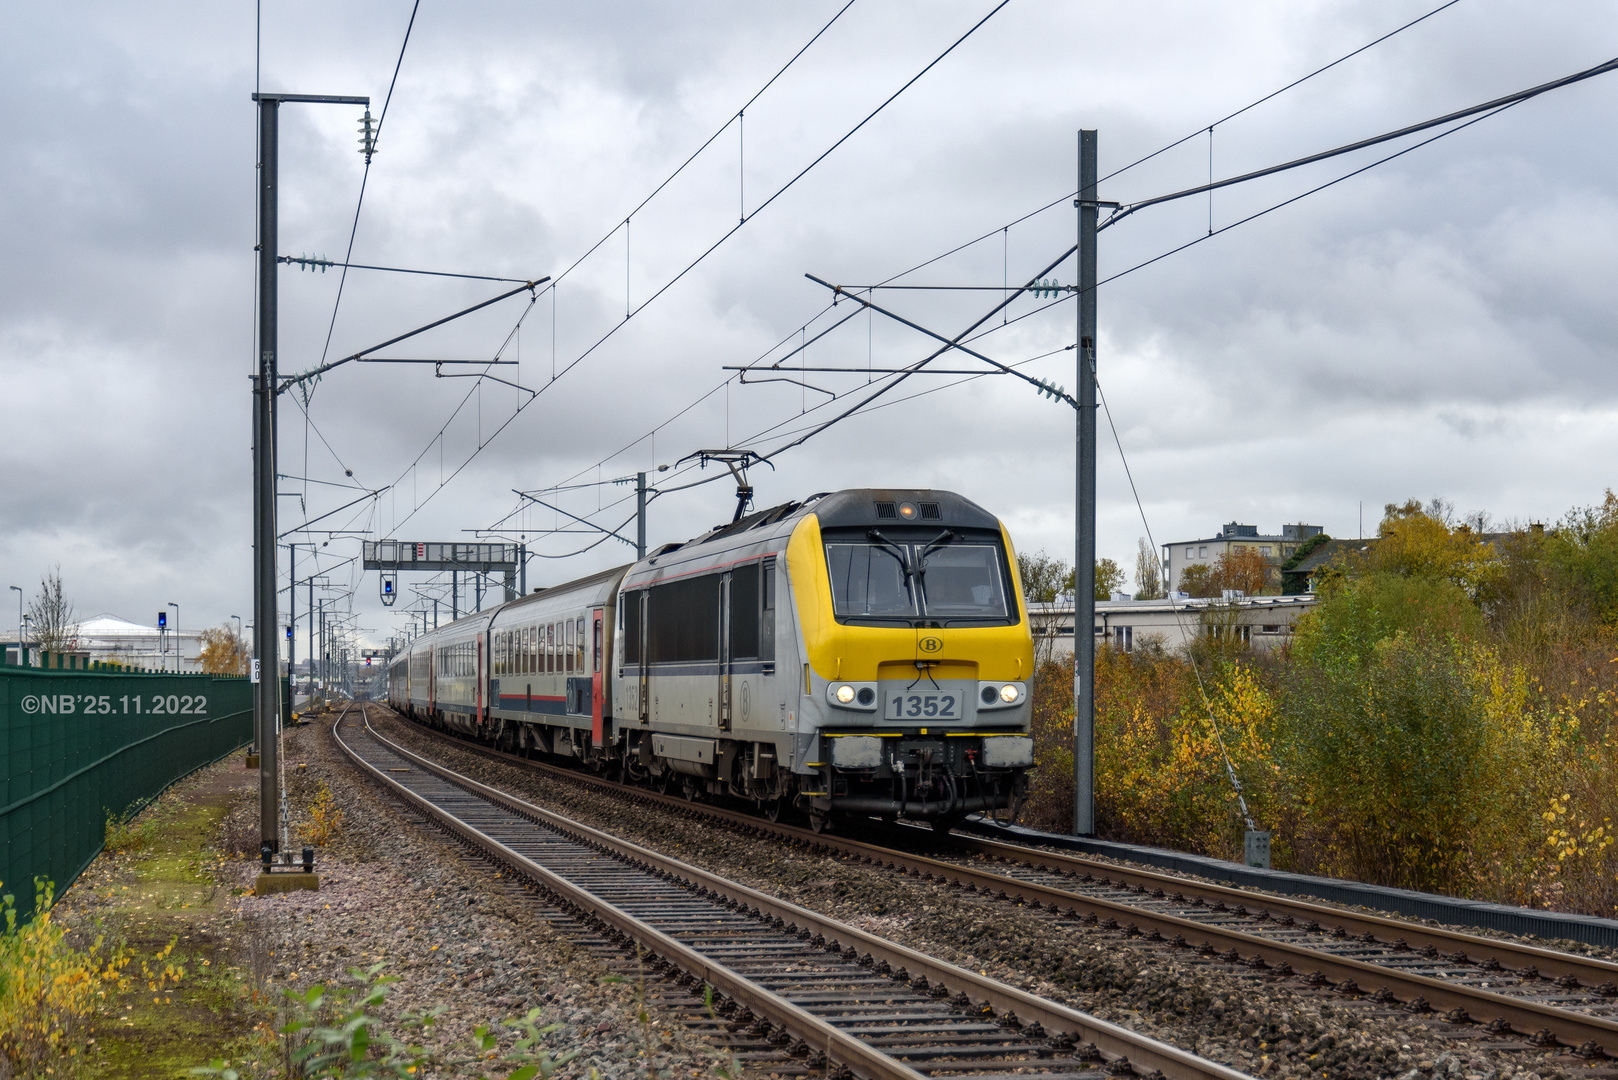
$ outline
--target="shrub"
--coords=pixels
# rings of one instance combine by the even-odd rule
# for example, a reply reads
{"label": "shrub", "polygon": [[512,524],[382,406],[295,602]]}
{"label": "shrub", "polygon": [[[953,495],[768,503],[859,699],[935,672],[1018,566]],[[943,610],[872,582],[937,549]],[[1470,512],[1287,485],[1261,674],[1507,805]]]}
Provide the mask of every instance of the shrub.
{"label": "shrub", "polygon": [[[408,1080],[422,1076],[430,1065],[455,1076],[482,1077],[495,1070],[507,1080],[546,1080],[578,1053],[573,1050],[554,1056],[545,1042],[561,1025],[539,1026],[540,1009],[499,1025],[515,1035],[504,1048],[492,1024],[477,1027],[465,1052],[446,1056],[433,1054],[400,1038],[379,1014],[397,978],[383,975],[384,963],[366,969],[352,968],[348,985],[315,984],[304,991],[284,990],[286,1021],[279,1029],[286,1074],[309,1078],[389,1077]],[[217,1058],[208,1065],[191,1069],[192,1075],[223,1080],[244,1080],[248,1074]],[[445,1007],[439,1006],[424,1013],[404,1015],[399,1025],[404,1031],[429,1029]]]}
{"label": "shrub", "polygon": [[0,897],[5,925],[0,935],[0,1066],[7,1076],[37,1076],[68,1071],[79,1058],[85,1026],[109,993],[129,986],[130,952],[121,944],[109,945],[99,936],[82,950],[69,942],[67,930],[53,919],[53,886],[37,878],[34,918],[20,924],[12,893]]}
{"label": "shrub", "polygon": [[342,812],[337,806],[328,784],[322,779],[310,806],[310,820],[301,830],[304,838],[311,844],[318,847],[326,847],[341,828]]}

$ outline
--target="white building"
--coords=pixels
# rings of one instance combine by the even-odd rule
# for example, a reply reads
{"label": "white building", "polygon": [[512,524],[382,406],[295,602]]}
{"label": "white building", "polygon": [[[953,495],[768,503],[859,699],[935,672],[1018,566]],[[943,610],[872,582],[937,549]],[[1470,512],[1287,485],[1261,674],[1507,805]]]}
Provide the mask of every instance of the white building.
{"label": "white building", "polygon": [[[92,661],[112,662],[157,670],[198,671],[201,647],[199,631],[175,632],[173,626],[160,631],[158,627],[130,622],[109,614],[102,614],[79,623],[75,646],[70,651],[72,655]],[[5,656],[8,663],[17,663],[17,633],[6,634]],[[38,664],[38,644],[31,639],[27,642],[31,663]]]}
{"label": "white building", "polygon": [[[1164,545],[1163,564],[1167,590],[1171,593],[1182,591],[1181,581],[1185,570],[1194,565],[1213,566],[1222,554],[1241,548],[1253,548],[1275,568],[1292,555],[1299,544],[1323,531],[1320,526],[1303,524],[1283,525],[1280,534],[1260,535],[1256,526],[1232,522],[1223,526],[1217,535],[1209,538],[1181,541]],[[1280,584],[1278,575],[1273,584]]]}
{"label": "white building", "polygon": [[[1290,640],[1297,618],[1312,608],[1317,598],[1311,594],[1287,596],[1240,597],[1229,600],[1176,597],[1171,599],[1096,601],[1093,632],[1095,646],[1107,642],[1128,653],[1153,644],[1167,651],[1180,650],[1201,633],[1238,634],[1256,650],[1271,650]],[[1052,603],[1032,603],[1027,606],[1038,655],[1044,656],[1047,647],[1052,660],[1072,656],[1074,607],[1071,601]]]}

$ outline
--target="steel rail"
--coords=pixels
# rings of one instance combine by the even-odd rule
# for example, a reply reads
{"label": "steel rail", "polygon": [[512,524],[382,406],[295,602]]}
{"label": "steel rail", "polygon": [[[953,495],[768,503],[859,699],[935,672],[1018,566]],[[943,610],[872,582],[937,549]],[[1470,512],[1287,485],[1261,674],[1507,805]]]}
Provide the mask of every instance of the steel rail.
{"label": "steel rail", "polygon": [[[1189,948],[1199,938],[1202,953],[1222,953],[1225,960],[1280,975],[1299,974],[1315,982],[1328,981],[1341,992],[1400,1002],[1408,1011],[1449,1013],[1459,1023],[1489,1024],[1497,1034],[1513,1033],[1540,1043],[1550,1040],[1587,1052],[1597,1047],[1609,1057],[1618,1057],[1618,1022],[1298,945],[926,856],[764,820],[746,813],[687,801],[513,755],[426,730],[452,744],[491,758],[665,806],[879,864],[925,880],[938,880],[989,895],[1053,909],[1122,932]],[[1487,960],[1508,956],[1589,980],[1618,971],[1610,962],[1286,899],[1120,867],[952,834],[951,841],[988,845],[1005,859],[1031,852],[1055,867],[1066,861],[1140,885],[1286,912],[1306,912],[1308,921],[1331,920],[1344,929],[1357,926],[1361,942],[1380,929],[1431,944],[1442,942],[1458,951],[1479,952]]]}
{"label": "steel rail", "polygon": [[[920,1073],[862,1043],[783,998],[763,988],[637,918],[600,899],[570,881],[492,837],[404,785],[364,759],[345,742],[334,723],[332,736],[353,762],[402,801],[443,825],[448,831],[530,879],[563,902],[603,922],[723,994],[785,1028],[792,1036],[810,1045],[827,1047],[828,1062],[838,1062],[870,1080],[927,1080]],[[372,736],[427,770],[487,798],[474,782],[415,758],[371,731]],[[533,818],[533,813],[502,802],[505,808]]]}
{"label": "steel rail", "polygon": [[[366,720],[369,735],[402,759],[504,809],[657,874],[798,927],[799,936],[812,935],[829,951],[862,953],[903,973],[918,987],[940,987],[966,996],[987,1015],[1014,1017],[1018,1026],[1040,1025],[1046,1032],[1067,1034],[1095,1045],[1120,1068],[1125,1063],[1144,1075],[1156,1071],[1173,1080],[1252,1080],[1240,1071],[935,958],[538,807],[406,749],[376,732]],[[896,1077],[923,1079],[918,1073],[608,903],[473,828],[359,758],[333,728],[333,733],[346,753],[370,775],[463,838],[524,872],[580,909],[592,913],[692,975],[784,1027],[811,1046],[837,1047],[842,1063],[874,1080]]]}
{"label": "steel rail", "polygon": [[982,855],[1060,873],[1109,877],[1125,885],[1176,891],[1208,901],[1238,904],[1270,913],[1337,926],[1356,938],[1368,933],[1385,944],[1404,944],[1415,950],[1427,946],[1466,954],[1467,961],[1480,964],[1493,959],[1519,970],[1533,967],[1540,977],[1572,976],[1589,985],[1618,981],[1618,963],[1541,947],[1343,909],[1332,906],[1215,884],[963,834],[951,834],[951,843]]}

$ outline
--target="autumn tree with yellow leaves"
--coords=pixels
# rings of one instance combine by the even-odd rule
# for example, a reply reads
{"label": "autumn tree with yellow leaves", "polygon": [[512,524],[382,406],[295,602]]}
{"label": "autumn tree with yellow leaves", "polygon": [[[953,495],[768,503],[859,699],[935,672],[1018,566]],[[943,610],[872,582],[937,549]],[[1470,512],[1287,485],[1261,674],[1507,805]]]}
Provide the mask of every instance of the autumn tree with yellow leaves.
{"label": "autumn tree with yellow leaves", "polygon": [[[1259,825],[1273,830],[1275,865],[1294,870],[1613,917],[1618,914],[1618,843],[1613,842],[1618,803],[1618,500],[1609,490],[1599,505],[1572,510],[1553,525],[1487,530],[1483,515],[1458,521],[1443,501],[1390,504],[1369,549],[1317,583],[1318,603],[1299,623],[1289,649],[1259,656],[1239,644],[1181,654],[1123,653],[1103,642],[1096,663],[1097,821],[1104,836],[1238,858],[1244,828],[1224,766],[1227,753]],[[1035,731],[1040,763],[1028,812],[1033,824],[1064,829],[1071,820],[1071,666],[1047,662],[1035,681]],[[1208,569],[1203,592],[1252,584],[1229,559]]]}
{"label": "autumn tree with yellow leaves", "polygon": [[203,630],[199,636],[202,645],[199,659],[200,669],[204,672],[219,675],[247,675],[250,652],[245,641],[229,623],[221,626]]}

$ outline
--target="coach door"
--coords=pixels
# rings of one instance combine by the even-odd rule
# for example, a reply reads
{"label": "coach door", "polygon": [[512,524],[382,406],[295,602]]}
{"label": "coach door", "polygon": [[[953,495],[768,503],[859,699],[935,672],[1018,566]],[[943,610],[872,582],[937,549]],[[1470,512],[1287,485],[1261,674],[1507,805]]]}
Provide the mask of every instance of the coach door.
{"label": "coach door", "polygon": [[604,670],[602,657],[604,644],[604,609],[596,609],[591,612],[590,663],[592,729],[593,745],[599,748],[605,745],[603,724],[604,686]]}
{"label": "coach door", "polygon": [[731,727],[731,692],[732,688],[731,665],[731,620],[730,616],[732,584],[732,575],[728,573],[720,577],[719,616],[718,637],[719,641],[718,688],[718,726],[721,731],[729,731]]}
{"label": "coach door", "polygon": [[635,602],[639,604],[638,634],[639,638],[639,720],[642,725],[650,724],[650,698],[649,673],[651,656],[649,650],[650,606],[649,602],[651,589],[643,589],[635,594]]}

